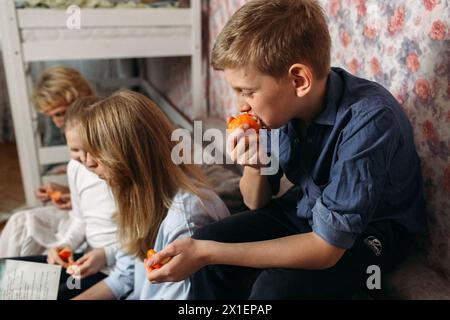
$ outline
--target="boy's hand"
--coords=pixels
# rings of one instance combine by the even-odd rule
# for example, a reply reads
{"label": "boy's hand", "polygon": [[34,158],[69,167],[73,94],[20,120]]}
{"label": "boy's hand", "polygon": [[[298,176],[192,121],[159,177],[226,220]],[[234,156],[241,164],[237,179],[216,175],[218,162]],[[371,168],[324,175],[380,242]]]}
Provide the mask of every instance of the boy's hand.
{"label": "boy's hand", "polygon": [[258,169],[264,166],[261,160],[267,157],[264,146],[260,146],[260,138],[258,133],[254,130],[249,130],[249,124],[242,124],[239,128],[232,131],[228,131],[226,143],[226,151],[232,160],[240,165],[252,167]]}
{"label": "boy's hand", "polygon": [[[147,277],[149,281],[153,283],[168,282],[175,282],[182,281],[207,264],[202,256],[202,244],[206,243],[205,241],[195,240],[191,238],[182,238],[174,241],[161,251],[153,255],[151,259],[144,259],[144,265],[147,271]],[[157,264],[161,264],[169,258],[172,258],[167,263],[162,265],[159,269],[153,269],[150,267]]]}
{"label": "boy's hand", "polygon": [[73,263],[77,267],[67,269],[67,273],[73,275],[75,274],[81,278],[85,278],[98,272],[106,266],[107,261],[105,251],[103,248],[97,248],[88,252],[76,261]]}

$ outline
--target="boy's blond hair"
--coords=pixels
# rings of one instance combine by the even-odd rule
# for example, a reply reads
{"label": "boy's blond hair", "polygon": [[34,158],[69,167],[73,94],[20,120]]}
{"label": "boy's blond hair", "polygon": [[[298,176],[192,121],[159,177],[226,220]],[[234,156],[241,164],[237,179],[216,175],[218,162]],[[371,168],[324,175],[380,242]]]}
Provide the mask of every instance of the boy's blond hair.
{"label": "boy's blond hair", "polygon": [[36,109],[40,112],[47,113],[60,106],[70,106],[77,98],[87,96],[94,95],[94,92],[87,80],[75,69],[63,66],[55,66],[47,69],[43,72],[34,90],[32,97]]}
{"label": "boy's blond hair", "polygon": [[316,78],[321,79],[328,75],[330,68],[330,55],[331,39],[323,10],[316,0],[252,0],[243,5],[229,20],[219,35],[214,45],[211,58],[213,68],[217,70],[252,66],[261,72],[277,78],[287,75],[291,64],[300,63],[308,65]]}

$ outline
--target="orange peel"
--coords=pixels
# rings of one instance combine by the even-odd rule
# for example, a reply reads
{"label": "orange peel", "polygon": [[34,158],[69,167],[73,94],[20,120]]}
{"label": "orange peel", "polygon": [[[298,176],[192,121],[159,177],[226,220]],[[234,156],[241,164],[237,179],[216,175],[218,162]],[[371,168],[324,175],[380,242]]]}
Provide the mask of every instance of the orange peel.
{"label": "orange peel", "polygon": [[249,127],[249,129],[252,129],[258,132],[260,128],[260,125],[259,125],[256,117],[251,115],[247,113],[244,113],[236,117],[231,117],[227,124],[227,129],[230,130],[234,130],[241,127],[242,125],[247,124]]}

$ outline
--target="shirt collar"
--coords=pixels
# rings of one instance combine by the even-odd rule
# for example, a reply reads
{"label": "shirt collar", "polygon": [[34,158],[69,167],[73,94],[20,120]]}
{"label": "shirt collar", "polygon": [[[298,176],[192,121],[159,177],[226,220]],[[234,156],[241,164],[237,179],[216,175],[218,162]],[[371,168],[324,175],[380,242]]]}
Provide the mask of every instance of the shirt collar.
{"label": "shirt collar", "polygon": [[339,105],[342,95],[343,84],[342,80],[337,72],[333,70],[333,67],[329,75],[327,80],[326,95],[324,102],[324,106],[322,110],[319,114],[313,121],[314,123],[324,125],[328,125],[333,126],[335,123],[338,105]]}

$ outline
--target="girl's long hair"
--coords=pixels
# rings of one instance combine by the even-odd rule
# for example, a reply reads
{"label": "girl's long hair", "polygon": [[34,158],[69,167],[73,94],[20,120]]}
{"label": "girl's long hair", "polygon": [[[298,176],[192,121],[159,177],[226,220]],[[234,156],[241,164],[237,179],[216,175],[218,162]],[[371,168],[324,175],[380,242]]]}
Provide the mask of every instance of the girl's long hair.
{"label": "girl's long hair", "polygon": [[128,253],[143,259],[148,249],[153,247],[161,223],[166,216],[168,210],[176,193],[181,189],[194,194],[201,198],[206,198],[199,188],[209,186],[199,169],[194,165],[183,164],[175,165],[171,158],[171,152],[175,142],[171,141],[171,135],[174,128],[160,109],[149,99],[143,95],[135,92],[125,90],[117,92],[89,107],[83,118],[80,134],[86,149],[93,157],[107,169],[108,180],[115,198],[118,210],[117,219],[119,240],[124,250]]}

